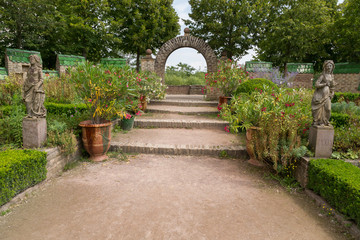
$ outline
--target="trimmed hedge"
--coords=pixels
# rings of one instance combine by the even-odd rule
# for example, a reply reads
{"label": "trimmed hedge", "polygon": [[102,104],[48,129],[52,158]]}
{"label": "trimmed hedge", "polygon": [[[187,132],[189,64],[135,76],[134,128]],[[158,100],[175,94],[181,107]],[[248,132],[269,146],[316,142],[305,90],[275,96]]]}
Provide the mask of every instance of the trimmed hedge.
{"label": "trimmed hedge", "polygon": [[47,170],[46,169],[47,160],[46,157],[46,153],[34,150],[7,150],[0,153],[0,206],[1,206],[11,200],[15,195],[36,184],[46,179]]}
{"label": "trimmed hedge", "polygon": [[269,87],[277,91],[279,90],[279,88],[276,84],[271,81],[267,79],[261,78],[253,78],[255,79],[250,79],[240,84],[240,85],[236,90],[234,95],[236,95],[240,93],[246,93],[250,94],[252,92],[256,90],[264,90],[264,85]]}
{"label": "trimmed hedge", "polygon": [[332,112],[331,115],[330,120],[336,128],[337,127],[345,126],[349,125],[350,117],[348,114],[342,113],[336,113]]}
{"label": "trimmed hedge", "polygon": [[48,113],[59,115],[65,114],[69,116],[75,114],[76,111],[83,112],[88,110],[86,104],[66,104],[58,103],[46,102],[44,105],[47,110]]}
{"label": "trimmed hedge", "polygon": [[356,221],[358,226],[360,226],[360,168],[340,160],[328,159],[318,159],[310,161],[309,166],[308,177],[309,181],[307,187],[323,197],[336,209],[350,218]]}
{"label": "trimmed hedge", "polygon": [[338,102],[341,97],[343,97],[346,102],[353,102],[360,103],[360,93],[355,93],[339,92],[335,92],[334,96],[332,100],[333,104],[334,103]]}

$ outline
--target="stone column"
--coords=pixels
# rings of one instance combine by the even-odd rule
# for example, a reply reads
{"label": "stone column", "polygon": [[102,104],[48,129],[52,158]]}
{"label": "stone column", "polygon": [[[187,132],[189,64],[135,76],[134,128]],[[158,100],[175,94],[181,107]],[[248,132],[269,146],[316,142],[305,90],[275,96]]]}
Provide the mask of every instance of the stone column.
{"label": "stone column", "polygon": [[23,121],[23,144],[24,148],[38,148],[42,146],[45,143],[47,135],[47,125],[46,118],[37,118],[33,117],[35,118],[24,118]]}
{"label": "stone column", "polygon": [[154,68],[155,63],[155,59],[153,59],[151,55],[152,53],[153,52],[149,49],[147,49],[146,52],[146,57],[142,58],[141,61],[141,71],[147,71],[154,72],[155,70],[155,66]]}
{"label": "stone column", "polygon": [[331,157],[332,153],[332,149],[334,140],[334,130],[333,126],[329,125],[330,126],[312,126],[310,127],[309,138],[309,142],[310,148],[314,151],[315,155],[315,157],[326,158],[327,158]]}

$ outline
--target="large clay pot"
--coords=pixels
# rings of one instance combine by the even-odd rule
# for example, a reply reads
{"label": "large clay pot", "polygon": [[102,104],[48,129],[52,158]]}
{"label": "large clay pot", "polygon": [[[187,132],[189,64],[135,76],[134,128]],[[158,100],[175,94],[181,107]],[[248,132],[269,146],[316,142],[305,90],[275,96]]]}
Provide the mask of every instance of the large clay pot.
{"label": "large clay pot", "polygon": [[104,121],[104,123],[98,124],[92,124],[90,119],[86,121],[80,122],[79,126],[82,127],[82,138],[83,144],[86,150],[90,155],[90,160],[97,162],[102,161],[108,158],[106,155],[107,151],[109,150],[111,138],[111,125],[112,125],[111,121]]}
{"label": "large clay pot", "polygon": [[219,96],[219,105],[226,104],[228,104],[230,102],[231,98],[232,97]]}
{"label": "large clay pot", "polygon": [[251,127],[246,130],[246,149],[248,154],[250,158],[248,161],[248,163],[249,163],[256,166],[263,166],[265,165],[258,160],[256,158],[254,150],[254,143],[252,143],[254,137],[260,129],[261,128],[255,127]]}

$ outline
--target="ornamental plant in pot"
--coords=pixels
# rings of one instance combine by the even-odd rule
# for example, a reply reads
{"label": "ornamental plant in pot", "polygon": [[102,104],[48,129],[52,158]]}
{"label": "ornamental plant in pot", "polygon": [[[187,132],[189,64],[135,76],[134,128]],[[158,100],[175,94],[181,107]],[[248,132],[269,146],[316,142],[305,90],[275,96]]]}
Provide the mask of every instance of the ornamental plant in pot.
{"label": "ornamental plant in pot", "polygon": [[111,120],[117,117],[124,118],[126,113],[125,108],[128,97],[132,95],[136,95],[136,90],[129,88],[128,82],[132,82],[135,76],[134,72],[128,68],[122,68],[111,66],[94,65],[88,62],[78,65],[74,68],[70,70],[68,75],[69,81],[74,83],[76,92],[86,104],[91,115],[91,119],[84,121],[79,124],[82,128],[82,139],[85,148],[90,155],[90,159],[94,161],[102,161],[107,158],[106,153],[110,147],[111,135]]}
{"label": "ornamental plant in pot", "polygon": [[237,63],[229,59],[226,61],[219,61],[218,66],[218,72],[209,73],[205,74],[206,84],[206,89],[212,91],[216,89],[220,91],[221,96],[219,96],[219,104],[221,105],[228,102],[232,98],[233,94],[240,84],[248,80],[249,76],[248,72],[240,65],[237,65]]}

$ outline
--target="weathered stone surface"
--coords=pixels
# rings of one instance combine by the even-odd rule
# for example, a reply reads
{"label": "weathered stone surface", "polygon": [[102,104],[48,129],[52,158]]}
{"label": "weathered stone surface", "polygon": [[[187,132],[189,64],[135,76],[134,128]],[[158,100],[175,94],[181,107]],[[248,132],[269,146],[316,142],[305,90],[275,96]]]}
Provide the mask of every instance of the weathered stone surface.
{"label": "weathered stone surface", "polygon": [[47,126],[46,119],[44,118],[24,118],[23,121],[23,146],[26,148],[37,148],[41,147],[46,140],[47,132]]}
{"label": "weathered stone surface", "polygon": [[334,140],[334,128],[331,126],[312,126],[310,127],[309,140],[309,144],[315,154],[315,157],[322,157],[327,158],[331,157],[333,144]]}

